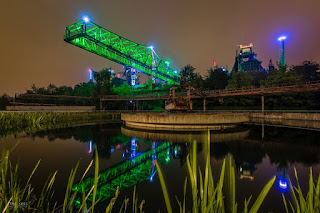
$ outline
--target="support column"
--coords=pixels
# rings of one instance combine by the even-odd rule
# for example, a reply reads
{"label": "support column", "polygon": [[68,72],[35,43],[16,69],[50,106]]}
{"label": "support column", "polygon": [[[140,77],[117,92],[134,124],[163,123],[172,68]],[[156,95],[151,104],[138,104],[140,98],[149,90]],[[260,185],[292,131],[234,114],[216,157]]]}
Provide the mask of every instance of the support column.
{"label": "support column", "polygon": [[139,107],[138,100],[136,102],[136,111],[139,111]]}
{"label": "support column", "polygon": [[264,95],[262,95],[261,98],[261,112],[264,113]]}
{"label": "support column", "polygon": [[102,100],[100,98],[100,110],[102,110]]}
{"label": "support column", "polygon": [[131,83],[130,86],[133,87],[136,85],[136,70],[134,68],[130,68]]}
{"label": "support column", "polygon": [[206,112],[206,99],[204,97],[203,102],[203,112]]}

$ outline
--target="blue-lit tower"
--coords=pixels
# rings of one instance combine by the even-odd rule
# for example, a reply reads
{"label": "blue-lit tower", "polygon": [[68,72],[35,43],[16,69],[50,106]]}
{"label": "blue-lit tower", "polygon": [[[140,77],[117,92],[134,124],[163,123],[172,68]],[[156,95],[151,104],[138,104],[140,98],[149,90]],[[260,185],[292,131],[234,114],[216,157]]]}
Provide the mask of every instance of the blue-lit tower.
{"label": "blue-lit tower", "polygon": [[93,83],[93,70],[91,69],[89,69],[89,82],[92,83]]}
{"label": "blue-lit tower", "polygon": [[282,36],[278,38],[278,41],[280,41],[280,49],[279,60],[279,64],[282,68],[283,67],[285,66],[285,49],[284,42],[286,39],[286,37],[284,36]]}

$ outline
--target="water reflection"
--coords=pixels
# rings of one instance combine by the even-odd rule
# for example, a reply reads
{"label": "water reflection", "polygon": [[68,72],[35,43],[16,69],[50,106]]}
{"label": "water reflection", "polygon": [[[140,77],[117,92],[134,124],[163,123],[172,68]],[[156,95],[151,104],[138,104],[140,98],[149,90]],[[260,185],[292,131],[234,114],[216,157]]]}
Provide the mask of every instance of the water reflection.
{"label": "water reflection", "polygon": [[287,180],[286,173],[286,169],[285,167],[281,167],[281,172],[277,179],[277,186],[279,190],[279,191],[284,192],[284,193],[288,191],[289,187],[288,178]]}
{"label": "water reflection", "polygon": [[[197,150],[199,157],[204,152],[205,146],[202,132],[161,132],[152,132],[136,130],[113,124],[98,125],[82,126],[61,129],[44,131],[33,134],[35,141],[37,137],[47,137],[49,141],[53,142],[57,139],[67,140],[73,138],[85,144],[86,148],[85,154],[93,158],[95,153],[95,147],[99,152],[99,159],[115,162],[112,166],[105,167],[100,173],[101,177],[98,191],[98,195],[101,200],[105,200],[114,195],[117,186],[121,186],[121,191],[143,181],[153,181],[158,177],[155,165],[155,159],[162,165],[167,164],[165,171],[175,174],[182,173],[186,176],[186,157],[192,151],[190,141],[197,140]],[[294,129],[270,126],[265,125],[242,125],[236,128],[222,131],[211,131],[210,157],[213,162],[220,162],[230,154],[233,158],[236,170],[237,181],[242,181],[238,188],[248,187],[247,182],[251,184],[257,183],[262,188],[267,181],[269,177],[260,174],[277,175],[277,192],[285,192],[289,191],[288,177],[292,171],[292,167],[298,164],[306,170],[310,166],[317,166],[320,162],[319,151],[320,139],[320,132],[301,129]],[[90,176],[79,186],[75,186],[72,190],[78,190],[80,195],[91,186],[93,180]],[[176,184],[175,180],[169,179],[168,182],[172,181]],[[250,188],[244,190],[251,193]],[[251,190],[255,191],[254,186]]]}
{"label": "water reflection", "polygon": [[[192,132],[184,131],[186,132],[178,131],[180,132],[160,131],[147,131],[136,129],[134,129],[122,126],[121,129],[121,133],[129,137],[135,137],[146,140],[169,141],[176,143],[185,143],[194,140],[199,142],[203,142],[203,132]],[[222,131],[211,131],[211,137],[210,139],[212,143],[219,142],[226,142],[240,140],[248,137],[249,133],[249,129],[246,127],[239,127],[237,128],[229,129]]]}
{"label": "water reflection", "polygon": [[[320,141],[318,140],[320,133],[315,131],[311,131],[298,129],[283,128],[261,125],[263,126],[247,125],[233,129],[222,131],[211,131],[211,135],[210,139],[212,144],[210,151],[210,155],[218,160],[225,158],[228,153],[232,154],[238,171],[244,176],[252,176],[257,166],[265,156],[269,156],[271,164],[276,164],[279,169],[294,163],[302,163],[309,166],[319,163],[319,150]],[[122,150],[122,156],[124,159],[135,156],[137,152],[144,150],[151,149],[153,141],[162,142],[173,142],[173,158],[179,159],[183,162],[188,152],[188,148],[187,143],[193,140],[200,142],[198,151],[201,151],[203,136],[202,132],[177,132],[150,132],[132,129],[115,125],[101,124],[100,125],[82,126],[53,130],[43,131],[32,134],[32,138],[41,137],[46,137],[52,142],[56,139],[67,139],[74,138],[77,140],[88,144],[88,154],[92,155],[96,147],[99,151],[99,158],[109,158],[117,150]],[[140,147],[142,141],[147,145]]]}
{"label": "water reflection", "polygon": [[[130,152],[129,156],[127,160],[123,161],[112,167],[106,169],[102,171],[100,171],[99,176],[100,176],[99,181],[97,188],[97,198],[100,202],[105,200],[109,198],[114,195],[118,186],[121,192],[122,191],[141,182],[148,180],[152,181],[154,176],[156,173],[155,161],[157,161],[159,165],[168,164],[171,159],[171,149],[172,143],[169,142],[159,143],[155,141],[151,142],[151,149],[147,151],[140,152],[139,148],[139,143],[144,143],[132,137],[129,152]],[[94,183],[94,176],[90,177],[86,178],[80,183],[75,184],[72,189],[73,192],[76,191],[78,192],[75,201],[79,208],[81,202],[83,193],[88,194],[92,187]],[[92,192],[88,199],[92,203]]]}

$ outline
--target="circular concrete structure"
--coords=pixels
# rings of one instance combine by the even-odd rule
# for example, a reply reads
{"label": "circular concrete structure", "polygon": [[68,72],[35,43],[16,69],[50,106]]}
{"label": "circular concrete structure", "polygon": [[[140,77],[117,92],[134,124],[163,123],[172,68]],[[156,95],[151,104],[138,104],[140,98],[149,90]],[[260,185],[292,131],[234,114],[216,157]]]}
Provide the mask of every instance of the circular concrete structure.
{"label": "circular concrete structure", "polygon": [[133,128],[153,130],[160,130],[183,131],[196,131],[208,129],[217,130],[226,128],[235,127],[237,123],[249,122],[249,113],[219,112],[212,113],[121,113],[121,119],[127,127]]}
{"label": "circular concrete structure", "polygon": [[[121,127],[121,133],[127,136],[147,140],[164,141],[168,141],[176,143],[186,143],[190,142],[194,140],[200,143],[206,141],[204,137],[204,131],[197,131],[190,133],[191,132],[175,131],[176,132],[168,131],[154,131],[139,129],[133,129],[126,127]],[[249,134],[249,130],[242,130],[234,132],[230,132],[220,131],[215,132],[215,131],[210,133],[210,143],[226,142],[235,141],[241,140],[247,138]]]}

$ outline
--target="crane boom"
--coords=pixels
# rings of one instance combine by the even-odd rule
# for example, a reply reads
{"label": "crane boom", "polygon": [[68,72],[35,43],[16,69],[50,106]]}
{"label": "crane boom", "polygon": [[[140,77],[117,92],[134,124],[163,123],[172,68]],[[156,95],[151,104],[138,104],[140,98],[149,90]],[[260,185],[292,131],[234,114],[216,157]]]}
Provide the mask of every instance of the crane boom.
{"label": "crane boom", "polygon": [[83,20],[66,27],[66,32],[64,40],[69,43],[96,54],[120,64],[137,69],[141,72],[171,84],[179,84],[180,80],[180,76],[174,71],[155,53],[153,49],[129,40],[107,30],[92,22]]}

